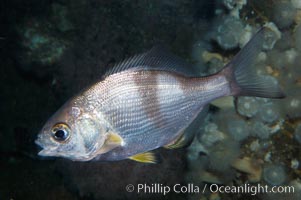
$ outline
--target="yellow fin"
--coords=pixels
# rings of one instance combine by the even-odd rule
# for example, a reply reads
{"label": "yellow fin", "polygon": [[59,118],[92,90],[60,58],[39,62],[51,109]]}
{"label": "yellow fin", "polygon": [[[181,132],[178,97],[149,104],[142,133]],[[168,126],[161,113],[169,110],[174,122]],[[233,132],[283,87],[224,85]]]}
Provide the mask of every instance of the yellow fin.
{"label": "yellow fin", "polygon": [[222,108],[233,108],[234,106],[234,97],[230,96],[226,96],[228,97],[223,97],[213,101],[209,104],[211,104],[217,107]]}
{"label": "yellow fin", "polygon": [[165,145],[164,148],[169,149],[173,149],[180,148],[184,147],[187,143],[188,142],[186,137],[184,133],[182,134],[175,140],[169,144]]}
{"label": "yellow fin", "polygon": [[98,154],[102,154],[107,152],[119,146],[123,146],[124,142],[122,138],[122,137],[115,133],[111,132],[109,132],[107,138],[102,147],[98,150]]}
{"label": "yellow fin", "polygon": [[122,146],[124,142],[122,138],[122,137],[115,133],[110,132],[109,134],[108,132],[108,138],[107,136],[106,144],[114,144],[120,146]]}
{"label": "yellow fin", "polygon": [[153,163],[153,164],[157,163],[157,160],[155,154],[151,152],[145,152],[143,153],[137,154],[133,156],[129,157],[129,159],[139,162],[146,163]]}

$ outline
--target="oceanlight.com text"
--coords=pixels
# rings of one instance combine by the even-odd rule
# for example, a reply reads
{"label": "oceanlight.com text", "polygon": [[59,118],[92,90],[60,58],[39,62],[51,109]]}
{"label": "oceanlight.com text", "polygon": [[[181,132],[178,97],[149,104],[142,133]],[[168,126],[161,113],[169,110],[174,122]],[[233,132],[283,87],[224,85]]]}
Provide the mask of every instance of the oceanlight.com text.
{"label": "oceanlight.com text", "polygon": [[187,194],[195,194],[208,192],[213,193],[225,193],[240,194],[244,194],[249,193],[247,194],[255,195],[261,193],[294,193],[295,189],[293,186],[272,186],[257,184],[258,185],[245,184],[238,186],[229,186],[214,184],[204,184],[200,186],[191,183],[183,185],[184,184],[166,185],[158,183],[148,184],[144,183],[135,185],[129,183],[125,188],[127,192],[134,192],[138,194],[158,194],[167,195],[168,193]]}

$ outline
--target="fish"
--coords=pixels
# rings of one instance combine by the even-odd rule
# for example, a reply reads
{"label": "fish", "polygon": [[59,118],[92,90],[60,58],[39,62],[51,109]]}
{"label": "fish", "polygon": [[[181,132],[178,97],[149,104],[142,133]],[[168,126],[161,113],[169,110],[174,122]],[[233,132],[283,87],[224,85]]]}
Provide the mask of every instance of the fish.
{"label": "fish", "polygon": [[222,70],[214,74],[206,76],[199,76],[191,69],[191,65],[184,60],[159,47],[155,47],[144,53],[137,55],[118,63],[104,74],[100,80],[80,92],[69,100],[55,113],[50,117],[39,133],[35,142],[42,150],[37,154],[41,156],[61,157],[75,161],[115,161],[127,159],[145,163],[157,163],[157,156],[151,151],[161,147],[172,149],[183,147],[193,139],[194,134],[187,134],[187,130],[191,124],[195,123],[211,101],[227,96],[253,96],[269,98],[284,98],[285,96],[281,88],[270,81],[256,74],[253,64],[262,48],[262,44],[265,40],[265,34],[268,28],[261,28],[251,39],[233,58]]}

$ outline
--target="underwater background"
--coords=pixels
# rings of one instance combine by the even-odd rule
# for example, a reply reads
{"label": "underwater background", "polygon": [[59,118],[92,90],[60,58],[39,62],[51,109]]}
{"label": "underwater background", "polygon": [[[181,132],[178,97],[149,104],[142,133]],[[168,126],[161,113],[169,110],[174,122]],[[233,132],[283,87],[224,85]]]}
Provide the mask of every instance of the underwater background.
{"label": "underwater background", "polygon": [[[1,60],[0,75],[0,154],[0,199],[67,199],[213,199],[301,199],[301,40],[301,0],[154,0],[1,0],[0,5],[0,56]],[[250,97],[226,98],[211,105],[207,116],[195,131],[197,136],[188,148],[173,150],[159,149],[155,152],[161,156],[161,162],[157,164],[143,164],[127,160],[115,162],[75,162],[64,159],[46,159],[37,156],[38,149],[33,142],[45,122],[64,102],[83,88],[96,81],[114,63],[136,54],[143,52],[158,44],[164,44],[173,52],[193,64],[199,71],[199,75],[208,75],[219,71],[246,43],[261,26],[268,26],[272,31],[263,45],[264,50],[256,61],[256,72],[282,86],[287,98],[278,100]],[[125,187],[129,184],[159,184],[171,186],[177,184],[186,185],[193,184],[202,188],[205,184],[236,186],[244,185],[293,186],[295,192],[261,193],[254,195],[250,193],[213,193],[209,191],[194,193],[185,192],[168,194],[127,192]]]}

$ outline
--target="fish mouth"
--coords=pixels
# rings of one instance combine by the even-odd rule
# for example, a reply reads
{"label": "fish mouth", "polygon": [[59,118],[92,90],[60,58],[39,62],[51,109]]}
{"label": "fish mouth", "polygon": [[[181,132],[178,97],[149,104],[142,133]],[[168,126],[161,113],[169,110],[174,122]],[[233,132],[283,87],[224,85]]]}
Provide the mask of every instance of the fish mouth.
{"label": "fish mouth", "polygon": [[40,138],[39,138],[35,140],[35,144],[39,146],[41,148],[43,148],[43,146]]}
{"label": "fish mouth", "polygon": [[39,140],[41,139],[36,139],[35,142],[35,144],[37,144],[39,152],[38,153],[39,156],[46,156],[46,149],[44,149],[44,148],[41,141]]}
{"label": "fish mouth", "polygon": [[44,149],[43,149],[37,153],[39,154],[37,155],[42,156],[54,156],[54,152],[53,154],[51,151]]}
{"label": "fish mouth", "polygon": [[42,141],[40,140],[42,140],[41,137],[37,137],[39,138],[35,140],[35,144],[37,144],[39,149],[37,150],[39,150],[38,155],[41,156],[52,156],[54,155],[53,150],[54,149],[49,149],[47,146],[47,150],[45,147]]}
{"label": "fish mouth", "polygon": [[39,156],[48,156],[46,157],[52,156],[56,156],[56,154],[54,150],[53,149],[49,149],[41,148],[41,149],[38,153]]}

